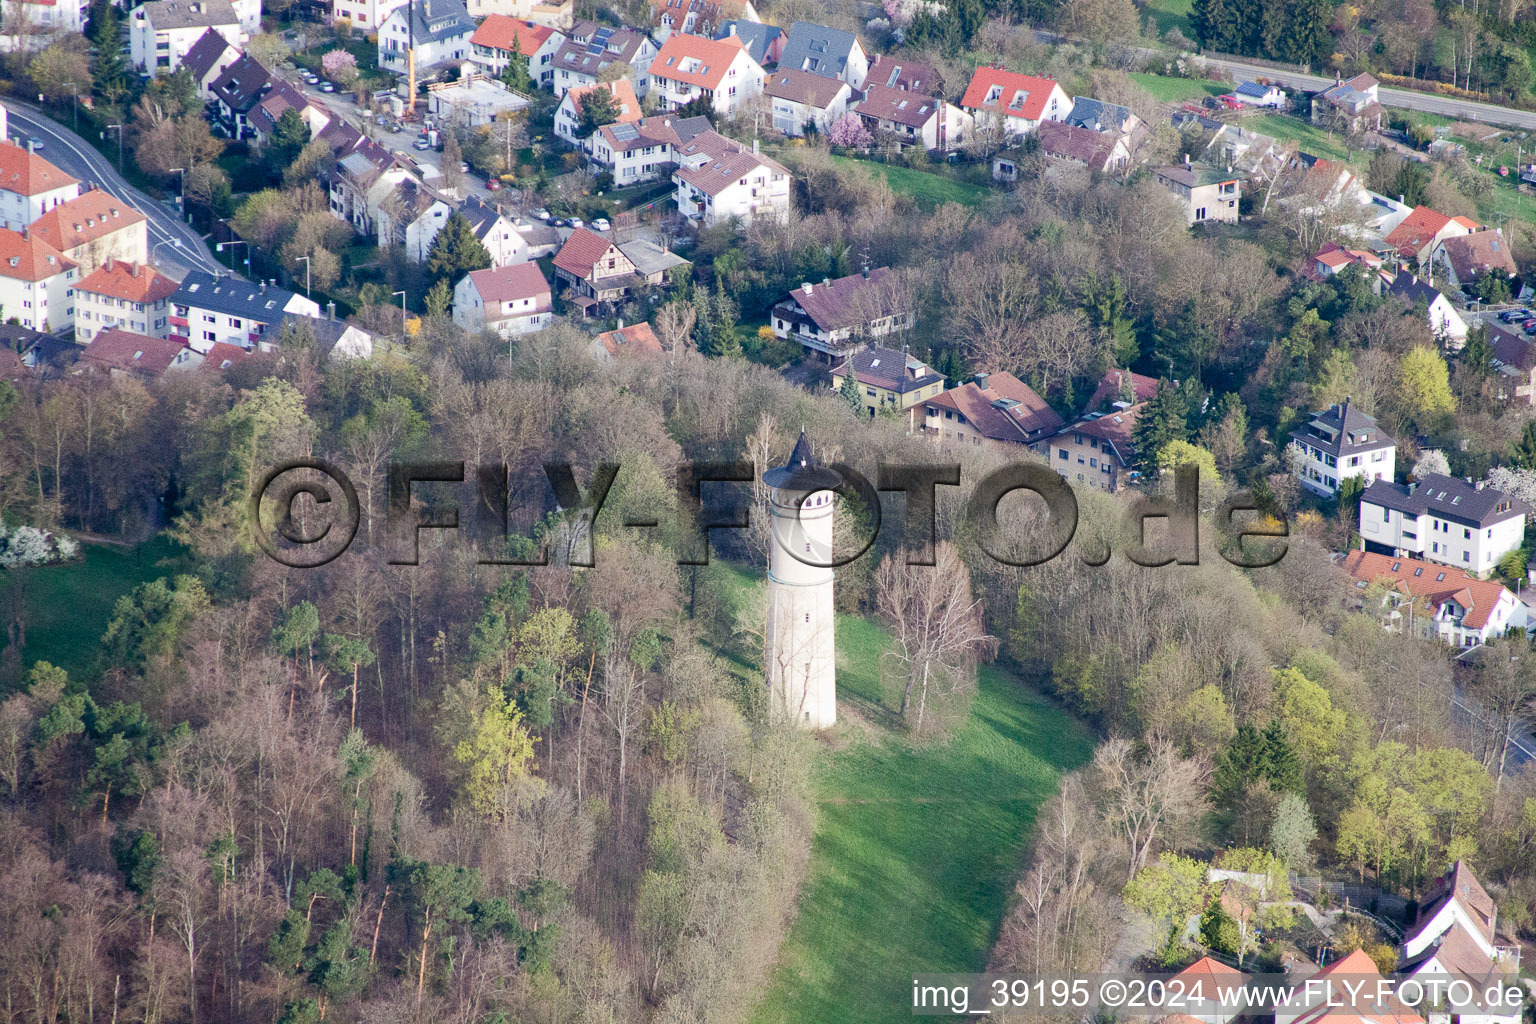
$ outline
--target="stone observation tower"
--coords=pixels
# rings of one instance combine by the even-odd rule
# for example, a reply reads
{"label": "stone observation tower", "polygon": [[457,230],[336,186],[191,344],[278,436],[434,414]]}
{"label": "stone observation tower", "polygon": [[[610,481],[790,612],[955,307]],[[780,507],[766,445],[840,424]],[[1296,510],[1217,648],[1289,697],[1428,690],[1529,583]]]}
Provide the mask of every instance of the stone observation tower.
{"label": "stone observation tower", "polygon": [[767,470],[762,479],[770,486],[771,529],[765,655],[771,713],[789,718],[804,729],[826,729],[836,720],[833,570],[827,565],[832,561],[833,541],[834,490],[843,480],[838,472],[819,464],[803,429],[787,464]]}

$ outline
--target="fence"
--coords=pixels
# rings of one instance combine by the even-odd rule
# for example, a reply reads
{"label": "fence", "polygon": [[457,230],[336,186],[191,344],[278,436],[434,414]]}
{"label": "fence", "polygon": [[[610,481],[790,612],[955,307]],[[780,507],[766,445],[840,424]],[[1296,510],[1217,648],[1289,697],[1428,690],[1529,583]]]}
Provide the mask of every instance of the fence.
{"label": "fence", "polygon": [[1318,876],[1301,876],[1291,873],[1290,878],[1293,891],[1305,895],[1314,902],[1322,892],[1326,891],[1335,903],[1342,905],[1347,901],[1350,911],[1370,918],[1393,938],[1400,939],[1403,933],[1402,922],[1409,901],[1405,898],[1373,886],[1356,883],[1325,881]]}

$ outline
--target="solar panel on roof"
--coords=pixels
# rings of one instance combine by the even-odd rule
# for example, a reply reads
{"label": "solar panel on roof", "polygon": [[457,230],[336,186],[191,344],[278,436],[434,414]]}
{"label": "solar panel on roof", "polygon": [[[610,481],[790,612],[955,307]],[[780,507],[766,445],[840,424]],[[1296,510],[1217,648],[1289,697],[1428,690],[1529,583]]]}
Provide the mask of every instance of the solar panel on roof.
{"label": "solar panel on roof", "polygon": [[639,131],[638,126],[632,123],[621,123],[613,126],[611,130],[616,141],[633,141],[639,137]]}

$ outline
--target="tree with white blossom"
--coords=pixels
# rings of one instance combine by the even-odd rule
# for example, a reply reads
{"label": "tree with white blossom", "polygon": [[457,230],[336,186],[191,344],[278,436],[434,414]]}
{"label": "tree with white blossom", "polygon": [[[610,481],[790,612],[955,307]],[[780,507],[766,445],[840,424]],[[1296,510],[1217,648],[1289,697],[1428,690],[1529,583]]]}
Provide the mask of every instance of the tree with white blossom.
{"label": "tree with white blossom", "polygon": [[1421,481],[1430,475],[1450,475],[1450,469],[1448,460],[1442,451],[1437,449],[1427,449],[1422,452],[1412,468],[1412,476],[1417,480]]}

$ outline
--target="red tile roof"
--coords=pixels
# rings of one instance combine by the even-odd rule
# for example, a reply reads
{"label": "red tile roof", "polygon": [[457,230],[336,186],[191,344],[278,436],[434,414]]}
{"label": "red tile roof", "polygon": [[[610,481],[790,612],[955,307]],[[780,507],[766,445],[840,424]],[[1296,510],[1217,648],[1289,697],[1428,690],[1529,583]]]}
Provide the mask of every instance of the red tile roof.
{"label": "red tile roof", "polygon": [[106,262],[76,285],[76,290],[136,302],[154,302],[167,298],[178,289],[179,283],[147,266],[112,259]]}
{"label": "red tile roof", "polygon": [[668,38],[649,69],[651,75],[713,90],[719,87],[727,70],[737,55],[743,52],[744,46],[738,37],[732,35],[721,41],[675,31]]}
{"label": "red tile roof", "polygon": [[1204,956],[1177,973],[1173,977],[1179,979],[1190,979],[1198,977],[1208,977],[1213,978],[1241,976],[1243,972],[1235,968],[1220,962],[1209,956]]}
{"label": "red tile roof", "polygon": [[229,369],[251,355],[251,351],[236,345],[215,341],[204,355],[204,360],[201,365],[204,369],[218,371]]}
{"label": "red tile roof", "polygon": [[99,332],[85,348],[82,357],[86,362],[102,369],[113,369],[157,376],[170,368],[178,356],[188,348],[183,341],[156,338],[127,331],[114,327]]}
{"label": "red tile roof", "polygon": [[0,189],[27,196],[31,196],[80,183],[76,180],[43,158],[14,143],[0,141]]}
{"label": "red tile roof", "polygon": [[553,259],[554,264],[580,278],[589,276],[594,265],[607,254],[611,248],[616,248],[610,238],[584,227],[575,230],[566,240]]}
{"label": "red tile roof", "polygon": [[926,125],[942,108],[944,101],[933,97],[881,85],[875,84],[867,87],[864,98],[856,104],[854,109],[861,115],[879,120],[889,121],[919,129]]}
{"label": "red tile roof", "polygon": [[599,333],[598,340],[610,357],[629,356],[659,356],[664,354],[664,349],[649,323],[641,322],[614,331]]}
{"label": "red tile roof", "polygon": [[131,206],[102,190],[96,189],[60,205],[47,212],[32,225],[32,232],[61,251],[65,252],[133,225],[146,221],[146,216]]}
{"label": "red tile roof", "polygon": [[[1378,987],[1367,980],[1357,995],[1347,988],[1357,977],[1380,978],[1380,972],[1374,961],[1361,950],[1356,950],[1319,971],[1309,982],[1336,975],[1344,977],[1345,981],[1337,985],[1330,985],[1328,997],[1324,998],[1322,985],[1312,997],[1318,1001],[1296,1018],[1297,1024],[1318,1024],[1323,1021],[1333,1024],[1424,1024],[1424,1019],[1395,999],[1380,1004],[1373,1001]],[[1303,1003],[1309,1001],[1306,993],[1301,993]]]}
{"label": "red tile roof", "polygon": [[[993,67],[978,67],[959,105],[967,109],[989,109],[1034,121],[1039,120],[1044,112],[1046,102],[1059,85],[1055,80],[1016,73]],[[987,98],[993,86],[1000,86],[1000,97],[988,103]]]}
{"label": "red tile roof", "polygon": [[[740,181],[759,167],[764,167],[771,173],[789,173],[782,165],[765,155],[752,150],[741,143],[720,135],[714,131],[703,131],[678,150],[677,156],[681,165],[673,175],[712,197]],[[706,158],[702,162],[694,159],[701,154]]]}
{"label": "red tile roof", "polygon": [[543,306],[548,307],[550,299],[550,287],[536,263],[530,262],[471,272],[469,276],[482,300],[487,303],[497,302],[503,303],[543,297]]}
{"label": "red tile roof", "polygon": [[1121,410],[1110,412],[1098,417],[1079,421],[1065,428],[1097,438],[1102,442],[1107,442],[1111,450],[1123,465],[1129,466],[1134,453],[1132,434],[1135,422],[1147,404],[1143,402]]}
{"label": "red tile roof", "polygon": [[642,117],[641,104],[635,93],[633,85],[628,79],[622,79],[609,83],[595,83],[590,85],[571,87],[566,94],[572,101],[573,111],[578,117],[582,114],[581,97],[597,89],[605,89],[613,94],[619,110],[619,116],[612,123],[638,122]]}
{"label": "red tile roof", "polygon": [[43,281],[78,265],[68,259],[57,249],[41,239],[35,233],[26,235],[7,229],[0,229],[0,276],[34,282]]}
{"label": "red tile roof", "polygon": [[1489,230],[1447,239],[1443,245],[1445,255],[1451,264],[1460,283],[1464,285],[1479,275],[1497,270],[1513,276],[1517,273],[1517,268],[1501,230]]}
{"label": "red tile roof", "polygon": [[553,33],[551,28],[501,14],[490,14],[480,25],[471,37],[470,43],[509,52],[513,49],[513,41],[517,40],[522,55],[529,58],[540,49]]}
{"label": "red tile roof", "polygon": [[925,403],[929,409],[950,409],[962,414],[980,434],[993,439],[1021,443],[1032,443],[1045,434],[1053,433],[1062,427],[1064,420],[1031,388],[1008,372],[996,372],[987,375],[987,387],[984,391],[974,380],[941,393]]}
{"label": "red tile roof", "polygon": [[1138,404],[1154,397],[1158,389],[1159,381],[1155,378],[1119,369],[1111,369],[1101,377],[1093,394],[1085,407],[1085,411],[1100,411],[1105,404],[1122,400],[1123,383],[1125,376],[1129,373],[1134,391],[1134,399],[1131,404]]}
{"label": "red tile roof", "polygon": [[1436,609],[1451,599],[1465,610],[1464,624],[1470,629],[1479,630],[1486,626],[1493,611],[1507,591],[1499,582],[1478,579],[1462,570],[1406,557],[1396,558],[1376,553],[1355,550],[1346,555],[1343,567],[1357,579],[1365,582],[1390,581],[1396,590],[1425,600]]}
{"label": "red tile roof", "polygon": [[1452,220],[1425,205],[1416,207],[1385,239],[1386,246],[1404,253],[1417,256]]}

